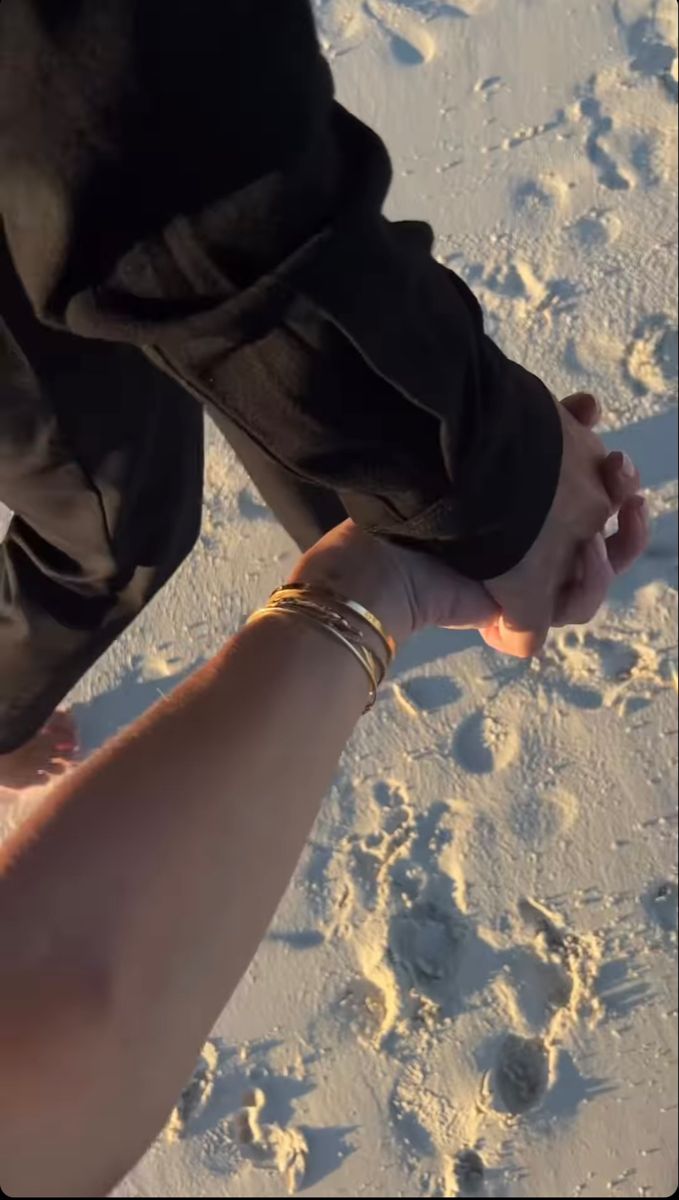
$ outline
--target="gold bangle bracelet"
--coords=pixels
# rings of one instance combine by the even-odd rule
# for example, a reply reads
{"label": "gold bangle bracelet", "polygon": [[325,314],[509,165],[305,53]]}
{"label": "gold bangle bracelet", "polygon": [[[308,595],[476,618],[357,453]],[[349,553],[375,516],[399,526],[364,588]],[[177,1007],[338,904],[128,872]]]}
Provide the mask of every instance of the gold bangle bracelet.
{"label": "gold bangle bracelet", "polygon": [[377,633],[387,650],[387,666],[392,662],[396,652],[396,641],[386,630],[378,618],[363,605],[325,587],[300,582],[286,584],[274,590],[271,599],[282,593],[291,592],[300,595],[308,595],[317,594],[355,613]]}
{"label": "gold bangle bracelet", "polygon": [[341,613],[337,613],[335,609],[310,600],[302,600],[293,596],[278,598],[274,597],[267,606],[273,612],[283,612],[298,613],[300,617],[304,616],[336,634],[367,657],[372,663],[372,670],[378,685],[378,689],[386,674],[386,665],[377,653],[363,639],[361,630],[355,629]]}
{"label": "gold bangle bracelet", "polygon": [[268,607],[273,608],[284,609],[289,607],[291,611],[305,611],[311,616],[317,618],[321,623],[330,625],[370,654],[376,661],[379,667],[379,675],[378,686],[384,680],[388,665],[366,642],[362,631],[358,629],[340,612],[333,605],[313,599],[294,595],[287,595],[284,591],[273,595],[268,602]]}
{"label": "gold bangle bracelet", "polygon": [[356,645],[334,626],[305,611],[299,606],[278,604],[263,607],[253,613],[245,624],[251,624],[268,616],[283,615],[288,615],[300,617],[317,628],[325,631],[343,644],[352,654],[360,664],[367,675],[370,682],[370,692],[369,701],[362,712],[367,713],[374,705],[379,684],[375,664],[380,662],[375,654],[367,647]]}

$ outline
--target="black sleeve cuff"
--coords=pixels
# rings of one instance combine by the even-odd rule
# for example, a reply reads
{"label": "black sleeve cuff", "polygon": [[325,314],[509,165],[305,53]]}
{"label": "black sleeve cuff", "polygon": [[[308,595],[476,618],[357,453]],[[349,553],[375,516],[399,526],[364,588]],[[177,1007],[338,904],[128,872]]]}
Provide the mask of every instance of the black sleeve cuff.
{"label": "black sleeve cuff", "polygon": [[[452,490],[409,520],[398,522],[390,521],[386,512],[382,521],[373,510],[372,532],[432,553],[469,578],[487,580],[502,575],[520,562],[538,536],[553,502],[560,473],[562,450],[562,433],[557,408],[549,392],[539,379],[517,364],[505,359],[493,345],[489,352],[497,361],[495,386],[501,393],[513,426],[513,436],[500,442],[495,455],[474,459],[467,474],[473,476],[462,494]],[[473,533],[463,537],[456,532],[471,519],[474,525]],[[364,500],[356,504],[356,515],[360,518]]]}

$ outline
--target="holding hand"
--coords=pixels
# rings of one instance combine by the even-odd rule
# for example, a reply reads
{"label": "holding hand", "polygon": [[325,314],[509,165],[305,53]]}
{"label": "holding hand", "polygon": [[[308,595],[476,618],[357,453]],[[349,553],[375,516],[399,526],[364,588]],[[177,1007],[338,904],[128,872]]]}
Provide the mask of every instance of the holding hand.
{"label": "holding hand", "polygon": [[[638,492],[640,480],[637,470],[620,451],[607,454],[602,441],[591,431],[600,414],[594,397],[577,393],[559,405],[564,437],[561,477],[555,499],[543,529],[525,558],[511,571],[482,585],[466,579],[431,556],[367,535],[349,520],[330,532],[301,559],[291,579],[318,584],[355,597],[374,610],[399,643],[425,625],[479,629],[486,643],[498,651],[526,658],[538,652],[551,626],[587,623],[600,607],[615,576],[628,568],[644,550],[649,535],[645,502]],[[619,530],[604,540],[603,531],[608,518],[617,513]]]}
{"label": "holding hand", "polygon": [[[526,658],[539,651],[551,626],[586,623],[591,620],[603,602],[615,575],[627,569],[645,549],[648,538],[648,523],[645,502],[638,492],[640,478],[631,461],[617,451],[607,455],[603,442],[591,431],[600,416],[595,398],[582,392],[567,398],[559,406],[563,435],[563,449],[561,473],[555,498],[543,528],[527,554],[515,568],[500,577],[485,582],[489,593],[497,602],[502,614],[481,635],[495,650]],[[609,517],[618,514],[618,531],[605,540],[602,533]]]}

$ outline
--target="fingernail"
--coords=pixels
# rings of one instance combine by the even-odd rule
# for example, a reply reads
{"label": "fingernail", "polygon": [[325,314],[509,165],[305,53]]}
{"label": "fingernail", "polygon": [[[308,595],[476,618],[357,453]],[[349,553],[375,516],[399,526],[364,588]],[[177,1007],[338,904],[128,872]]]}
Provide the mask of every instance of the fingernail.
{"label": "fingernail", "polygon": [[633,462],[626,453],[622,452],[621,455],[620,472],[624,478],[631,479],[635,476],[636,472]]}
{"label": "fingernail", "polygon": [[593,407],[595,418],[596,423],[600,417],[601,413],[601,407],[598,398],[594,395],[590,393],[583,394],[591,401]]}
{"label": "fingernail", "polygon": [[632,498],[631,502],[639,515],[644,521],[648,521],[649,517],[648,507],[646,499],[643,495],[637,495]]}

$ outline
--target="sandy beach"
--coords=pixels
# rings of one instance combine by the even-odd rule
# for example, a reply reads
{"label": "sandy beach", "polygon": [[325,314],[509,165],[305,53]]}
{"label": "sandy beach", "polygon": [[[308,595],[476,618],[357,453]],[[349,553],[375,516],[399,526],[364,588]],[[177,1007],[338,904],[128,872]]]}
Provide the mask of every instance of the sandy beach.
{"label": "sandy beach", "polygon": [[[641,470],[653,519],[652,544],[590,627],[555,631],[540,659],[525,663],[495,655],[473,635],[430,630],[406,646],[372,713],[360,722],[272,928],[208,1041],[164,1132],[115,1193],[121,1197],[195,1196],[446,1197],[669,1197],[677,1186],[677,818],[677,318],[676,199],[677,5],[666,0],[315,0],[320,35],[343,102],[381,133],[394,159],[394,182],[387,215],[427,219],[436,231],[436,256],[467,280],[484,306],[489,330],[507,352],[545,379],[557,395],[592,389],[602,400],[607,445],[628,451]],[[169,691],[221,644],[284,577],[296,553],[215,430],[209,428],[202,535],[189,561],[70,698],[87,753]],[[0,794],[0,839],[16,826],[42,793]]]}

